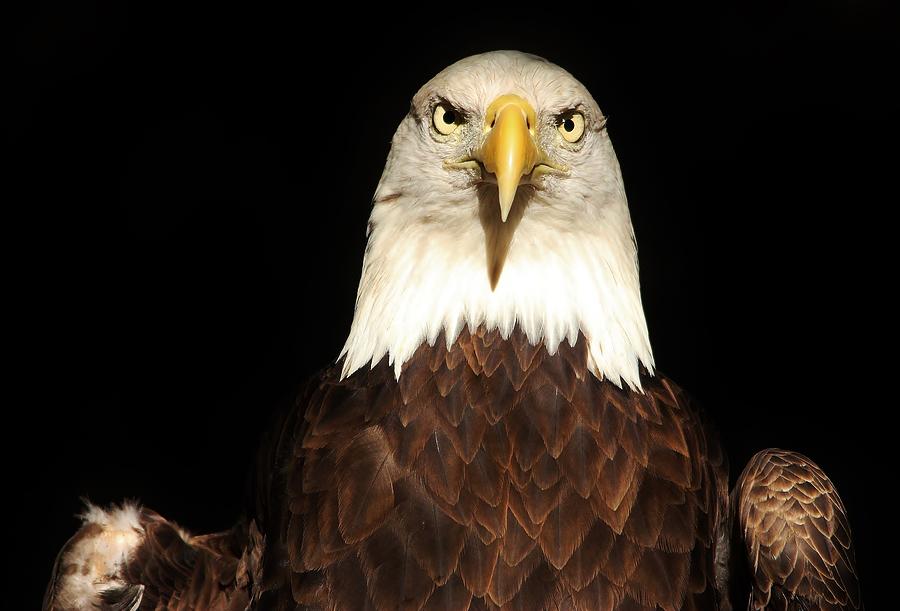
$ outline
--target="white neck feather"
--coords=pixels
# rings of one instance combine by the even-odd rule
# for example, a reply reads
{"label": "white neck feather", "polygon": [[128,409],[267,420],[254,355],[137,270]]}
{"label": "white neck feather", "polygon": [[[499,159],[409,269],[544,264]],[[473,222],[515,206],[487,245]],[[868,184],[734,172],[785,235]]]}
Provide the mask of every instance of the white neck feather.
{"label": "white neck feather", "polygon": [[591,370],[599,378],[640,389],[640,364],[652,374],[654,363],[640,297],[636,248],[618,166],[601,187],[587,190],[578,206],[555,206],[552,193],[532,192],[525,211],[519,215],[498,284],[492,291],[486,265],[486,231],[479,219],[479,203],[476,191],[419,194],[415,197],[402,193],[416,184],[414,177],[392,176],[393,153],[379,187],[370,221],[368,241],[353,323],[343,351],[343,377],[386,356],[399,378],[403,365],[424,341],[433,345],[443,330],[449,347],[466,324],[471,331],[482,325],[507,337],[517,325],[535,345],[542,341],[552,355],[563,340],[574,346],[580,331],[587,340]]}

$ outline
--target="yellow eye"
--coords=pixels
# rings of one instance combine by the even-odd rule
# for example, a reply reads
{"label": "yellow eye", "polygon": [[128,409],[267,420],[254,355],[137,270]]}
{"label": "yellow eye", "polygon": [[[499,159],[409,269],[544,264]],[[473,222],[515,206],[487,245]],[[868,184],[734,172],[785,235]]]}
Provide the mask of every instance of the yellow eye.
{"label": "yellow eye", "polygon": [[574,143],[580,140],[584,134],[585,126],[585,120],[583,114],[575,112],[564,115],[559,118],[558,130],[563,137],[567,142]]}
{"label": "yellow eye", "polygon": [[462,118],[461,113],[450,106],[446,104],[440,104],[435,107],[433,117],[433,125],[438,132],[443,135],[448,135],[454,132],[462,122]]}

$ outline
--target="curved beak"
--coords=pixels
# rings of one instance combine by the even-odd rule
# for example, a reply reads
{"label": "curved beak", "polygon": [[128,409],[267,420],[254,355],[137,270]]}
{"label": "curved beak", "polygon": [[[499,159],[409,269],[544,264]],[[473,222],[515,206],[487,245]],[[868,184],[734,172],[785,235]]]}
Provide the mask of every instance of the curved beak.
{"label": "curved beak", "polygon": [[531,173],[540,158],[540,153],[534,141],[534,132],[536,121],[535,111],[527,101],[518,96],[510,94],[501,96],[491,103],[486,114],[485,123],[486,138],[477,156],[487,171],[493,173],[497,178],[501,216],[503,223],[507,220],[521,177]]}

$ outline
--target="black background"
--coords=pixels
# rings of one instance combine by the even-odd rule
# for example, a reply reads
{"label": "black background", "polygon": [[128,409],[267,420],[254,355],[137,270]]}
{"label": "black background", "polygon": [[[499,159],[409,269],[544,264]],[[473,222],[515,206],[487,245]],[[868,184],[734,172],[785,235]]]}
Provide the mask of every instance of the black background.
{"label": "black background", "polygon": [[14,553],[26,558],[16,582],[28,609],[37,606],[56,551],[73,530],[82,494],[101,504],[133,497],[197,533],[227,528],[240,513],[245,473],[268,415],[309,375],[335,358],[349,329],[372,195],[394,131],[417,88],[445,65],[474,52],[509,47],[537,53],[567,68],[590,89],[606,114],[624,174],[640,251],[643,297],[658,367],[700,399],[721,428],[735,478],[754,451],[771,446],[795,449],[813,457],[834,479],[851,514],[865,596],[875,609],[884,587],[877,551],[896,541],[882,489],[894,482],[889,434],[897,401],[889,315],[893,314],[896,143],[887,127],[895,112],[897,17],[873,3],[835,2],[815,11],[796,5],[657,14],[627,13],[559,4],[539,10],[447,4],[431,15],[416,9],[365,17],[340,4],[320,13],[217,9],[148,13],[84,3],[41,4],[15,22],[13,69],[6,72],[12,181],[7,218],[7,296],[14,365],[9,371],[26,392],[6,405],[6,457]]}

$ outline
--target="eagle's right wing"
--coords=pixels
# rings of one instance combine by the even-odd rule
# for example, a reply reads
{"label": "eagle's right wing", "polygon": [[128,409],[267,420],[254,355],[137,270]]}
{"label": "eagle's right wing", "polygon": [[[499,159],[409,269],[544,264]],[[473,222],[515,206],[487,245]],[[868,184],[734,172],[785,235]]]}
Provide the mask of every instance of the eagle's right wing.
{"label": "eagle's right wing", "polygon": [[58,555],[43,603],[43,611],[137,611],[142,608],[163,611],[194,609],[209,611],[244,611],[249,604],[248,594],[255,570],[252,545],[248,545],[248,538],[258,546],[260,537],[252,523],[249,531],[240,523],[229,531],[195,537],[151,510],[127,503],[123,506],[104,509],[89,504],[82,516],[84,525],[66,544]]}
{"label": "eagle's right wing", "polygon": [[741,474],[731,498],[750,573],[751,589],[747,610],[857,610],[862,606],[849,525],[845,508],[833,484],[821,469],[804,455],[789,451],[769,449],[755,455]]}

